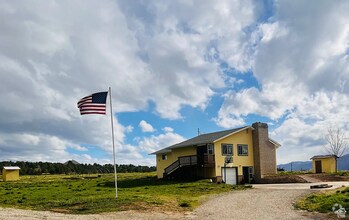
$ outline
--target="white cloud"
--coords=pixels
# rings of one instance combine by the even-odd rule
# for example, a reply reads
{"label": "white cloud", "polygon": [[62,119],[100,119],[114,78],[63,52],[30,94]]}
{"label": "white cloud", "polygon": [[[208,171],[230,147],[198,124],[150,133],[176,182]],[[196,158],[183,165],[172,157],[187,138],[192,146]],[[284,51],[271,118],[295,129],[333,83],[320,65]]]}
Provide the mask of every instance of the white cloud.
{"label": "white cloud", "polygon": [[349,115],[347,110],[349,107],[349,100],[346,95],[335,92],[331,93],[317,92],[312,96],[305,98],[279,127],[274,130],[272,134],[277,140],[282,140],[284,146],[278,150],[279,157],[285,162],[289,162],[294,159],[299,160],[307,160],[314,155],[327,154],[327,153],[324,147],[326,144],[325,137],[329,127],[341,128],[349,135]]}
{"label": "white cloud", "polygon": [[85,147],[80,146],[69,141],[58,137],[41,134],[30,134],[26,133],[20,134],[12,134],[0,133],[0,142],[2,146],[1,149],[2,153],[0,158],[3,160],[41,161],[57,161],[64,162],[71,159],[71,155],[67,152],[67,148],[71,148],[80,151],[88,151]]}
{"label": "white cloud", "polygon": [[141,122],[140,120],[139,127],[141,128],[142,132],[154,132],[155,130],[152,125],[148,123],[144,120],[142,120]]}
{"label": "white cloud", "polygon": [[[237,91],[228,91],[224,96],[224,102],[215,119],[216,123],[223,127],[230,127],[243,124],[248,117],[253,114],[266,117],[278,123],[273,133],[276,139],[284,144],[278,151],[279,162],[288,162],[292,160],[307,160],[313,155],[323,153],[323,138],[327,126],[334,125],[348,129],[349,86],[345,86],[349,76],[349,64],[348,60],[349,42],[349,29],[347,12],[349,8],[349,3],[341,0],[337,5],[330,2],[298,1],[277,1],[275,5],[275,14],[265,23],[260,24],[251,35],[250,43],[255,45],[252,66],[253,73],[259,84],[259,88],[250,87]],[[312,7],[312,14],[307,10]]]}
{"label": "white cloud", "polygon": [[[156,114],[163,118],[174,119],[182,118],[180,111],[184,105],[204,110],[217,89],[225,87],[223,74],[220,69],[220,60],[224,59],[236,69],[246,70],[250,68],[250,62],[241,50],[247,49],[243,30],[254,22],[254,10],[251,1],[239,2],[223,1],[219,3],[208,1],[203,4],[202,1],[167,3],[98,1],[82,2],[61,1],[56,3],[20,2],[0,2],[0,9],[1,29],[0,46],[0,100],[8,100],[0,107],[0,132],[7,132],[12,135],[29,134],[38,137],[49,137],[60,140],[78,150],[85,150],[79,144],[89,144],[98,146],[110,154],[110,126],[106,118],[97,116],[80,116],[76,107],[77,100],[86,95],[112,87],[115,112],[136,111],[145,110],[150,102],[154,103]],[[115,126],[117,150],[130,152],[127,157],[138,156],[139,150],[125,147],[125,135],[133,130],[132,126],[123,126],[116,119]],[[43,148],[43,142],[28,138],[34,147]],[[48,151],[47,160],[61,159],[59,155]],[[4,152],[10,144],[8,139],[0,148]],[[17,154],[24,155],[25,149],[20,149]],[[58,148],[62,153],[66,152],[64,148]]]}
{"label": "white cloud", "polygon": [[288,33],[288,32],[287,28],[281,26],[279,22],[276,22],[272,23],[268,23],[262,24],[259,26],[261,33],[261,41],[262,43],[266,43],[273,39],[274,40],[275,40],[280,37],[286,36]]}
{"label": "white cloud", "polygon": [[327,154],[324,148],[325,144],[324,136],[326,131],[326,124],[322,122],[318,122],[314,124],[308,124],[301,120],[297,118],[291,118],[286,120],[283,124],[272,132],[272,137],[276,139],[282,143],[282,147],[277,150],[278,159],[279,157],[278,163],[287,163],[293,161],[305,161],[310,160],[311,157],[316,155]]}
{"label": "white cloud", "polygon": [[265,86],[263,86],[261,91],[254,87],[244,89],[238,92],[229,91],[224,96],[224,102],[219,111],[218,115],[215,119],[216,123],[222,127],[228,128],[238,126],[245,124],[243,117],[245,117],[252,113],[267,117],[273,120],[277,120],[293,109],[298,103],[302,102],[303,98],[304,90],[301,86],[290,87],[287,85],[274,83],[270,83]]}
{"label": "white cloud", "polygon": [[173,132],[175,130],[173,128],[169,127],[164,127],[163,130],[164,131],[167,133],[169,132]]}
{"label": "white cloud", "polygon": [[158,135],[153,135],[149,137],[144,137],[140,140],[139,140],[138,144],[141,149],[148,153],[152,153],[163,148],[167,147],[185,140],[181,135],[177,134],[172,131],[167,131],[166,133]]}
{"label": "white cloud", "polygon": [[[339,1],[335,4],[328,2],[296,1],[277,1],[274,6],[275,14],[265,22],[259,23],[260,4],[252,1],[205,1],[160,2],[112,1],[62,1],[53,3],[23,2],[0,2],[0,32],[0,100],[7,100],[0,105],[0,159],[15,158],[25,158],[29,153],[27,149],[33,150],[47,148],[46,155],[30,156],[37,159],[58,160],[75,155],[67,153],[67,148],[84,151],[83,145],[97,146],[111,154],[110,121],[104,116],[80,116],[76,107],[77,100],[86,95],[112,87],[115,112],[146,111],[151,102],[156,115],[167,119],[182,119],[181,108],[188,106],[205,110],[214,95],[228,90],[224,96],[224,102],[215,119],[216,123],[224,128],[242,125],[250,114],[256,114],[277,121],[287,118],[284,124],[291,120],[299,120],[300,125],[320,122],[345,124],[339,120],[347,117],[349,93],[349,70],[348,53],[349,25],[347,21],[348,1]],[[165,134],[143,139],[144,148],[135,147],[128,144],[125,137],[133,131],[132,125],[123,125],[115,118],[116,146],[120,161],[147,160],[141,152],[156,150],[182,138],[170,129],[164,128]],[[242,82],[238,73],[252,71],[258,82],[258,86],[241,89],[235,86]],[[3,137],[19,137],[16,154],[10,150],[15,141]],[[227,64],[235,75],[228,75],[221,64]],[[88,159],[89,152],[85,151],[84,161]],[[280,131],[284,129],[281,121]]]}
{"label": "white cloud", "polygon": [[[302,85],[307,88],[309,93],[315,92],[322,89],[331,90],[338,90],[337,82],[348,79],[348,60],[347,56],[348,50],[349,25],[348,25],[346,12],[349,8],[348,2],[342,1],[337,4],[332,4],[328,2],[324,2],[320,4],[313,2],[289,2],[281,1],[276,4],[277,13],[273,19],[277,21],[266,24],[260,24],[264,34],[261,39],[268,38],[268,41],[261,41],[256,48],[256,56],[253,70],[255,75],[261,82],[264,85],[271,83],[287,83],[290,87]],[[313,7],[312,13],[308,13],[306,8]],[[283,33],[275,38],[275,33]],[[343,92],[349,94],[349,88]],[[266,26],[269,32],[264,30]],[[268,37],[272,31],[272,37]]]}

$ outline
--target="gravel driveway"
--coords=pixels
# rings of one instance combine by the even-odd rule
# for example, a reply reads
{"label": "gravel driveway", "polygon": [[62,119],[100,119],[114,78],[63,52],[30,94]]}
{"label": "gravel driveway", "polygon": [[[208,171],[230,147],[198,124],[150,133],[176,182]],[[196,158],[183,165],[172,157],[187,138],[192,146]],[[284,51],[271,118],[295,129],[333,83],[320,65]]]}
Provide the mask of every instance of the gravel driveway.
{"label": "gravel driveway", "polygon": [[[265,220],[270,219],[329,219],[329,214],[311,213],[306,211],[296,210],[293,207],[293,203],[299,198],[313,192],[326,189],[317,189],[311,190],[309,187],[315,183],[296,183],[294,184],[259,184],[253,185],[253,189],[249,190],[228,193],[211,199],[202,205],[194,211],[195,218],[202,219],[237,219],[242,220],[257,219],[261,219]],[[349,186],[349,182],[326,182],[326,184],[332,185],[331,189],[337,188],[343,186]],[[324,184],[324,182],[318,182],[317,184]]]}
{"label": "gravel driveway", "polygon": [[[107,213],[88,215],[70,215],[45,211],[39,211],[23,210],[7,208],[0,208],[0,219],[58,219],[80,220],[99,219],[147,219],[151,220],[156,219],[214,219],[237,219],[241,220],[248,219],[261,219],[265,220],[270,219],[328,219],[328,215],[316,214],[293,209],[293,202],[299,198],[316,190],[309,190],[310,182],[303,184],[266,184],[254,185],[254,189],[241,191],[236,191],[213,197],[192,212],[184,213],[176,213],[168,212],[158,213],[134,211]],[[333,188],[344,185],[349,186],[349,182],[337,182],[333,183],[327,182],[329,184],[334,186]]]}
{"label": "gravel driveway", "polygon": [[294,210],[292,203],[299,197],[303,196],[309,193],[309,190],[286,189],[253,189],[251,190],[229,193],[223,196],[220,196],[210,200],[194,211],[198,219],[237,219],[241,220],[260,219],[309,219],[309,212]]}

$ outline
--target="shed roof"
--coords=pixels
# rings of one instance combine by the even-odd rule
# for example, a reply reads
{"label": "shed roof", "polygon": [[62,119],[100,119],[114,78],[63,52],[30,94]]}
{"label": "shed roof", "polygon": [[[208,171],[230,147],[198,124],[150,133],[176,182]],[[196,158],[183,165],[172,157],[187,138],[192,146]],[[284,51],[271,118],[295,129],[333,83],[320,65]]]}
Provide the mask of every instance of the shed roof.
{"label": "shed roof", "polygon": [[315,156],[311,157],[313,158],[309,158],[313,160],[314,159],[323,159],[336,157],[339,158],[337,156],[333,155],[317,155]]}
{"label": "shed roof", "polygon": [[20,167],[16,166],[4,166],[3,169],[8,170],[20,170]]}

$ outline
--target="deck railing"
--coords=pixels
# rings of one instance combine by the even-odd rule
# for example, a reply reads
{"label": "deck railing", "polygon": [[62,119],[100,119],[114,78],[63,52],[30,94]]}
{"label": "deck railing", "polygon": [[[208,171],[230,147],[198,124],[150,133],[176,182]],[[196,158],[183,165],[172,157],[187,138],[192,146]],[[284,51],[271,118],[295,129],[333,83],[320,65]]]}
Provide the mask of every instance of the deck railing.
{"label": "deck railing", "polygon": [[202,167],[214,167],[215,165],[215,155],[210,155],[204,154],[206,155],[199,155],[198,158],[198,165]]}
{"label": "deck railing", "polygon": [[197,165],[197,157],[196,155],[192,155],[190,156],[184,156],[178,157],[178,160],[177,160],[173,163],[167,167],[165,169],[165,173],[163,174],[167,175],[179,168],[183,166]]}

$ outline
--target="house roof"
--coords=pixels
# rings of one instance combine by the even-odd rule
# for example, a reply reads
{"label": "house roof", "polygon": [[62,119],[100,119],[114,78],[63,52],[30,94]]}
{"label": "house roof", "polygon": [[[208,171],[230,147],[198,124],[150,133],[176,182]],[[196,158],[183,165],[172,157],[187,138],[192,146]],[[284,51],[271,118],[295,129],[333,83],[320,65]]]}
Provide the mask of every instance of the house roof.
{"label": "house roof", "polygon": [[313,160],[314,159],[323,159],[336,157],[339,158],[337,156],[333,155],[317,155],[315,156],[311,157],[313,158],[309,158]]}
{"label": "house roof", "polygon": [[168,147],[152,153],[152,154],[167,153],[171,152],[171,149],[179,148],[184,147],[198,145],[204,144],[213,143],[224,138],[233,134],[239,132],[248,128],[254,129],[250,126],[243,126],[245,127],[241,127],[233,129],[216,132],[204,134],[202,134],[198,136],[179,143],[173,145]]}
{"label": "house roof", "polygon": [[274,140],[270,138],[269,137],[269,142],[275,145],[276,147],[277,148],[281,146],[281,144]]}
{"label": "house roof", "polygon": [[21,169],[17,166],[4,166],[3,169],[8,170],[19,170]]}

